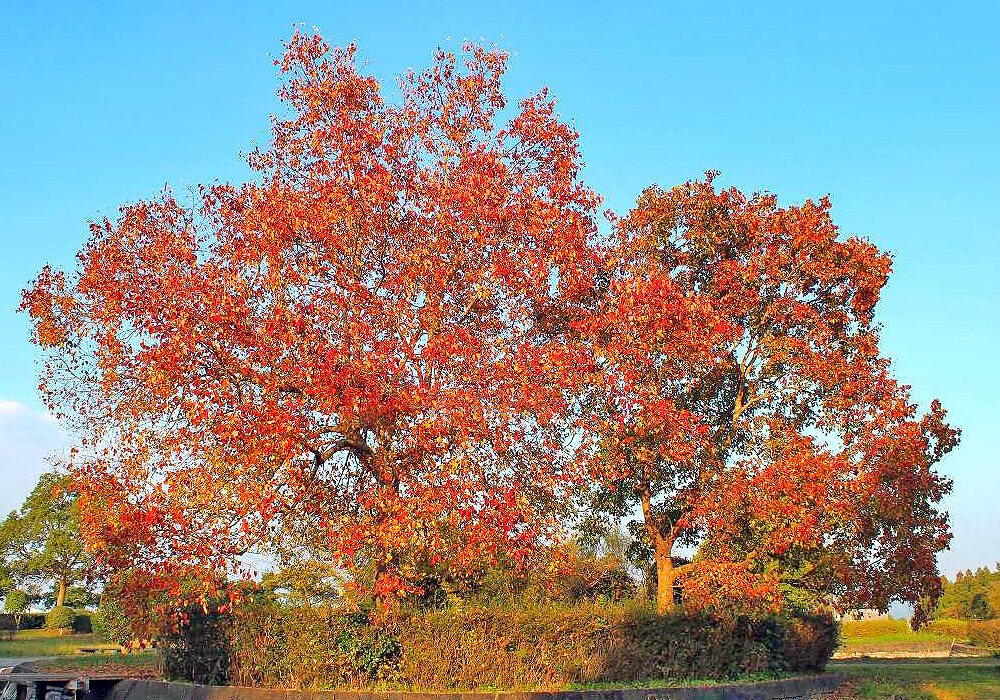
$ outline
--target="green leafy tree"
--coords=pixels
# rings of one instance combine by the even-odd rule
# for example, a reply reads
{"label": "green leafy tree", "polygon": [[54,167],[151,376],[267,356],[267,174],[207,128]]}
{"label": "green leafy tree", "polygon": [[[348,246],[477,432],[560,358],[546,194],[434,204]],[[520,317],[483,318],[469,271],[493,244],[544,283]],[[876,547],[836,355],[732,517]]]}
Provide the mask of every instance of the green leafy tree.
{"label": "green leafy tree", "polygon": [[68,482],[65,476],[53,472],[42,475],[34,489],[18,511],[12,512],[0,526],[0,552],[6,573],[14,586],[21,587],[28,585],[51,586],[52,595],[46,597],[56,607],[65,606],[69,603],[85,603],[92,596],[86,575],[92,567],[92,559],[85,548],[79,532],[79,516],[76,495],[67,489]]}
{"label": "green leafy tree", "polygon": [[991,571],[986,567],[980,567],[974,574],[970,571],[958,572],[953,583],[942,576],[942,594],[932,616],[937,619],[946,618],[989,620],[1000,618],[1000,565],[996,571]]}
{"label": "green leafy tree", "polygon": [[4,611],[12,615],[14,620],[14,631],[19,630],[22,616],[27,610],[29,606],[29,596],[26,591],[19,589],[11,589],[6,592],[4,603]]}

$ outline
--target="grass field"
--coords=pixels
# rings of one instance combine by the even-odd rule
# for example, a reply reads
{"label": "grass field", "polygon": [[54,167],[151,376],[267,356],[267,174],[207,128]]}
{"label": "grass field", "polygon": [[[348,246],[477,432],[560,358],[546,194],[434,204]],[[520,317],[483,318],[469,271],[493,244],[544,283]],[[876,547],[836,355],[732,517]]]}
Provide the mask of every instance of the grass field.
{"label": "grass field", "polygon": [[953,630],[943,629],[940,624],[936,630],[925,628],[917,632],[911,630],[908,623],[902,620],[876,620],[874,621],[848,622],[843,625],[841,644],[837,651],[839,655],[861,655],[884,652],[919,654],[932,652],[941,653],[948,652],[954,640],[965,641],[966,636],[963,622],[962,634],[956,636]]}
{"label": "grass field", "polygon": [[71,655],[75,653],[78,648],[117,648],[115,644],[108,644],[100,634],[66,634],[62,636],[55,632],[47,630],[31,630],[14,633],[12,641],[7,641],[6,633],[0,639],[0,657],[34,657]]}
{"label": "grass field", "polygon": [[845,635],[841,644],[888,644],[902,642],[946,642],[950,643],[955,637],[929,632],[901,632],[897,633],[891,633],[873,636],[859,637],[849,637]]}
{"label": "grass field", "polygon": [[844,675],[851,679],[845,699],[858,700],[962,700],[1000,700],[1000,660],[990,660],[952,662],[945,660],[936,662],[872,663],[843,663],[831,664],[830,670]]}
{"label": "grass field", "polygon": [[95,674],[117,674],[124,677],[139,678],[162,678],[162,671],[159,656],[152,650],[124,655],[120,654],[84,655],[53,657],[33,662],[29,665],[34,671],[45,673],[77,672]]}

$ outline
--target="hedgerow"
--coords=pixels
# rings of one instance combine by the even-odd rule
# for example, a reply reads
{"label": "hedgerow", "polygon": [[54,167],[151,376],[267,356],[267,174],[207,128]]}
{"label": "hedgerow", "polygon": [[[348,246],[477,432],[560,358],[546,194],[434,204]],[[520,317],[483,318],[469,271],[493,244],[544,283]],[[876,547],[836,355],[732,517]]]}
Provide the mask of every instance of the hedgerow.
{"label": "hedgerow", "polygon": [[42,613],[25,613],[20,616],[19,624],[16,624],[15,616],[10,613],[0,613],[0,630],[6,631],[10,631],[16,628],[20,630],[31,630],[42,629],[45,625],[46,616]]}
{"label": "hedgerow", "polygon": [[394,687],[422,690],[555,687],[579,683],[628,682],[700,678],[729,679],[744,676],[822,670],[837,644],[838,626],[829,616],[729,618],[680,613],[661,615],[640,606],[606,605],[449,608],[414,612],[375,626],[367,613],[325,608],[289,608],[270,602],[246,605],[235,615],[207,614],[193,609],[185,625],[164,636],[160,646],[166,657],[165,669],[171,678],[205,683],[312,689]]}
{"label": "hedgerow", "polygon": [[938,634],[964,640],[968,638],[968,621],[960,619],[946,619],[940,619],[932,620],[922,627],[920,631]]}
{"label": "hedgerow", "polygon": [[968,624],[968,634],[970,641],[974,644],[995,649],[1000,649],[1000,620],[993,620],[991,621],[970,621]]}

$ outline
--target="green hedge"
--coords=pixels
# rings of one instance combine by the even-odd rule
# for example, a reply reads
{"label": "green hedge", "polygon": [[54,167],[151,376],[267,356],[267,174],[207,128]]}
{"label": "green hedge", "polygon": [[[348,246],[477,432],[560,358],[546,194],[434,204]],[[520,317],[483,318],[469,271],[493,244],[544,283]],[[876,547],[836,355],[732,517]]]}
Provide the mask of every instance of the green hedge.
{"label": "green hedge", "polygon": [[929,621],[918,631],[932,633],[964,640],[968,638],[968,620],[944,618]]}
{"label": "green hedge", "polygon": [[664,614],[594,606],[571,608],[542,607],[527,609],[452,609],[423,613],[396,620],[389,628],[372,626],[366,614],[304,609],[285,609],[272,604],[247,606],[237,618],[191,610],[188,624],[158,640],[168,678],[205,683],[317,689],[374,687],[437,690],[548,687],[584,683],[736,678],[741,676],[822,670],[837,644],[838,626],[829,616],[726,620],[702,615]]}
{"label": "green hedge", "polygon": [[164,659],[164,674],[168,680],[184,680],[211,685],[229,685],[229,651],[231,634],[233,626],[229,616],[216,613],[205,613],[199,606],[193,606],[185,612],[187,618],[185,623],[161,635],[157,645]]}
{"label": "green hedge", "polygon": [[448,610],[412,618],[400,629],[401,653],[398,665],[400,679],[409,687],[425,690],[449,690],[480,687],[544,687],[583,683],[630,683],[661,680],[730,679],[750,675],[822,670],[837,644],[837,627],[830,618],[791,619],[778,617],[726,620],[701,615],[606,612],[591,610]]}
{"label": "green hedge", "polygon": [[[18,629],[23,630],[27,630],[42,629],[45,624],[45,614],[35,613],[24,613],[21,617]],[[8,613],[2,613],[0,616],[0,630],[9,631],[15,629],[15,615]]]}
{"label": "green hedge", "polygon": [[1000,650],[1000,620],[995,620],[991,621],[970,621],[968,624],[968,635],[972,643],[977,645]]}

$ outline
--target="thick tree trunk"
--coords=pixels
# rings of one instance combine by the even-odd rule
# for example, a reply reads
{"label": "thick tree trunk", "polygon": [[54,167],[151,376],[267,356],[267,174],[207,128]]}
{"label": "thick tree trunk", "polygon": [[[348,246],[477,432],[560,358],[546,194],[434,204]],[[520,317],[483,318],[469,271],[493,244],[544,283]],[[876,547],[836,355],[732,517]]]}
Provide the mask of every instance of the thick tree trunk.
{"label": "thick tree trunk", "polygon": [[664,553],[658,551],[655,555],[657,571],[657,594],[656,599],[658,613],[672,612],[675,608],[674,595],[674,586],[677,576],[669,551]]}
{"label": "thick tree trunk", "polygon": [[59,586],[57,595],[56,606],[59,607],[64,606],[65,604],[67,592],[67,584],[65,580],[59,580]]}
{"label": "thick tree trunk", "polygon": [[669,612],[675,609],[673,588],[676,580],[682,571],[674,566],[671,554],[675,542],[679,533],[679,528],[675,525],[667,527],[655,517],[651,502],[651,490],[648,484],[638,490],[646,527],[653,547],[657,573],[657,588],[656,599],[658,612],[663,613]]}

